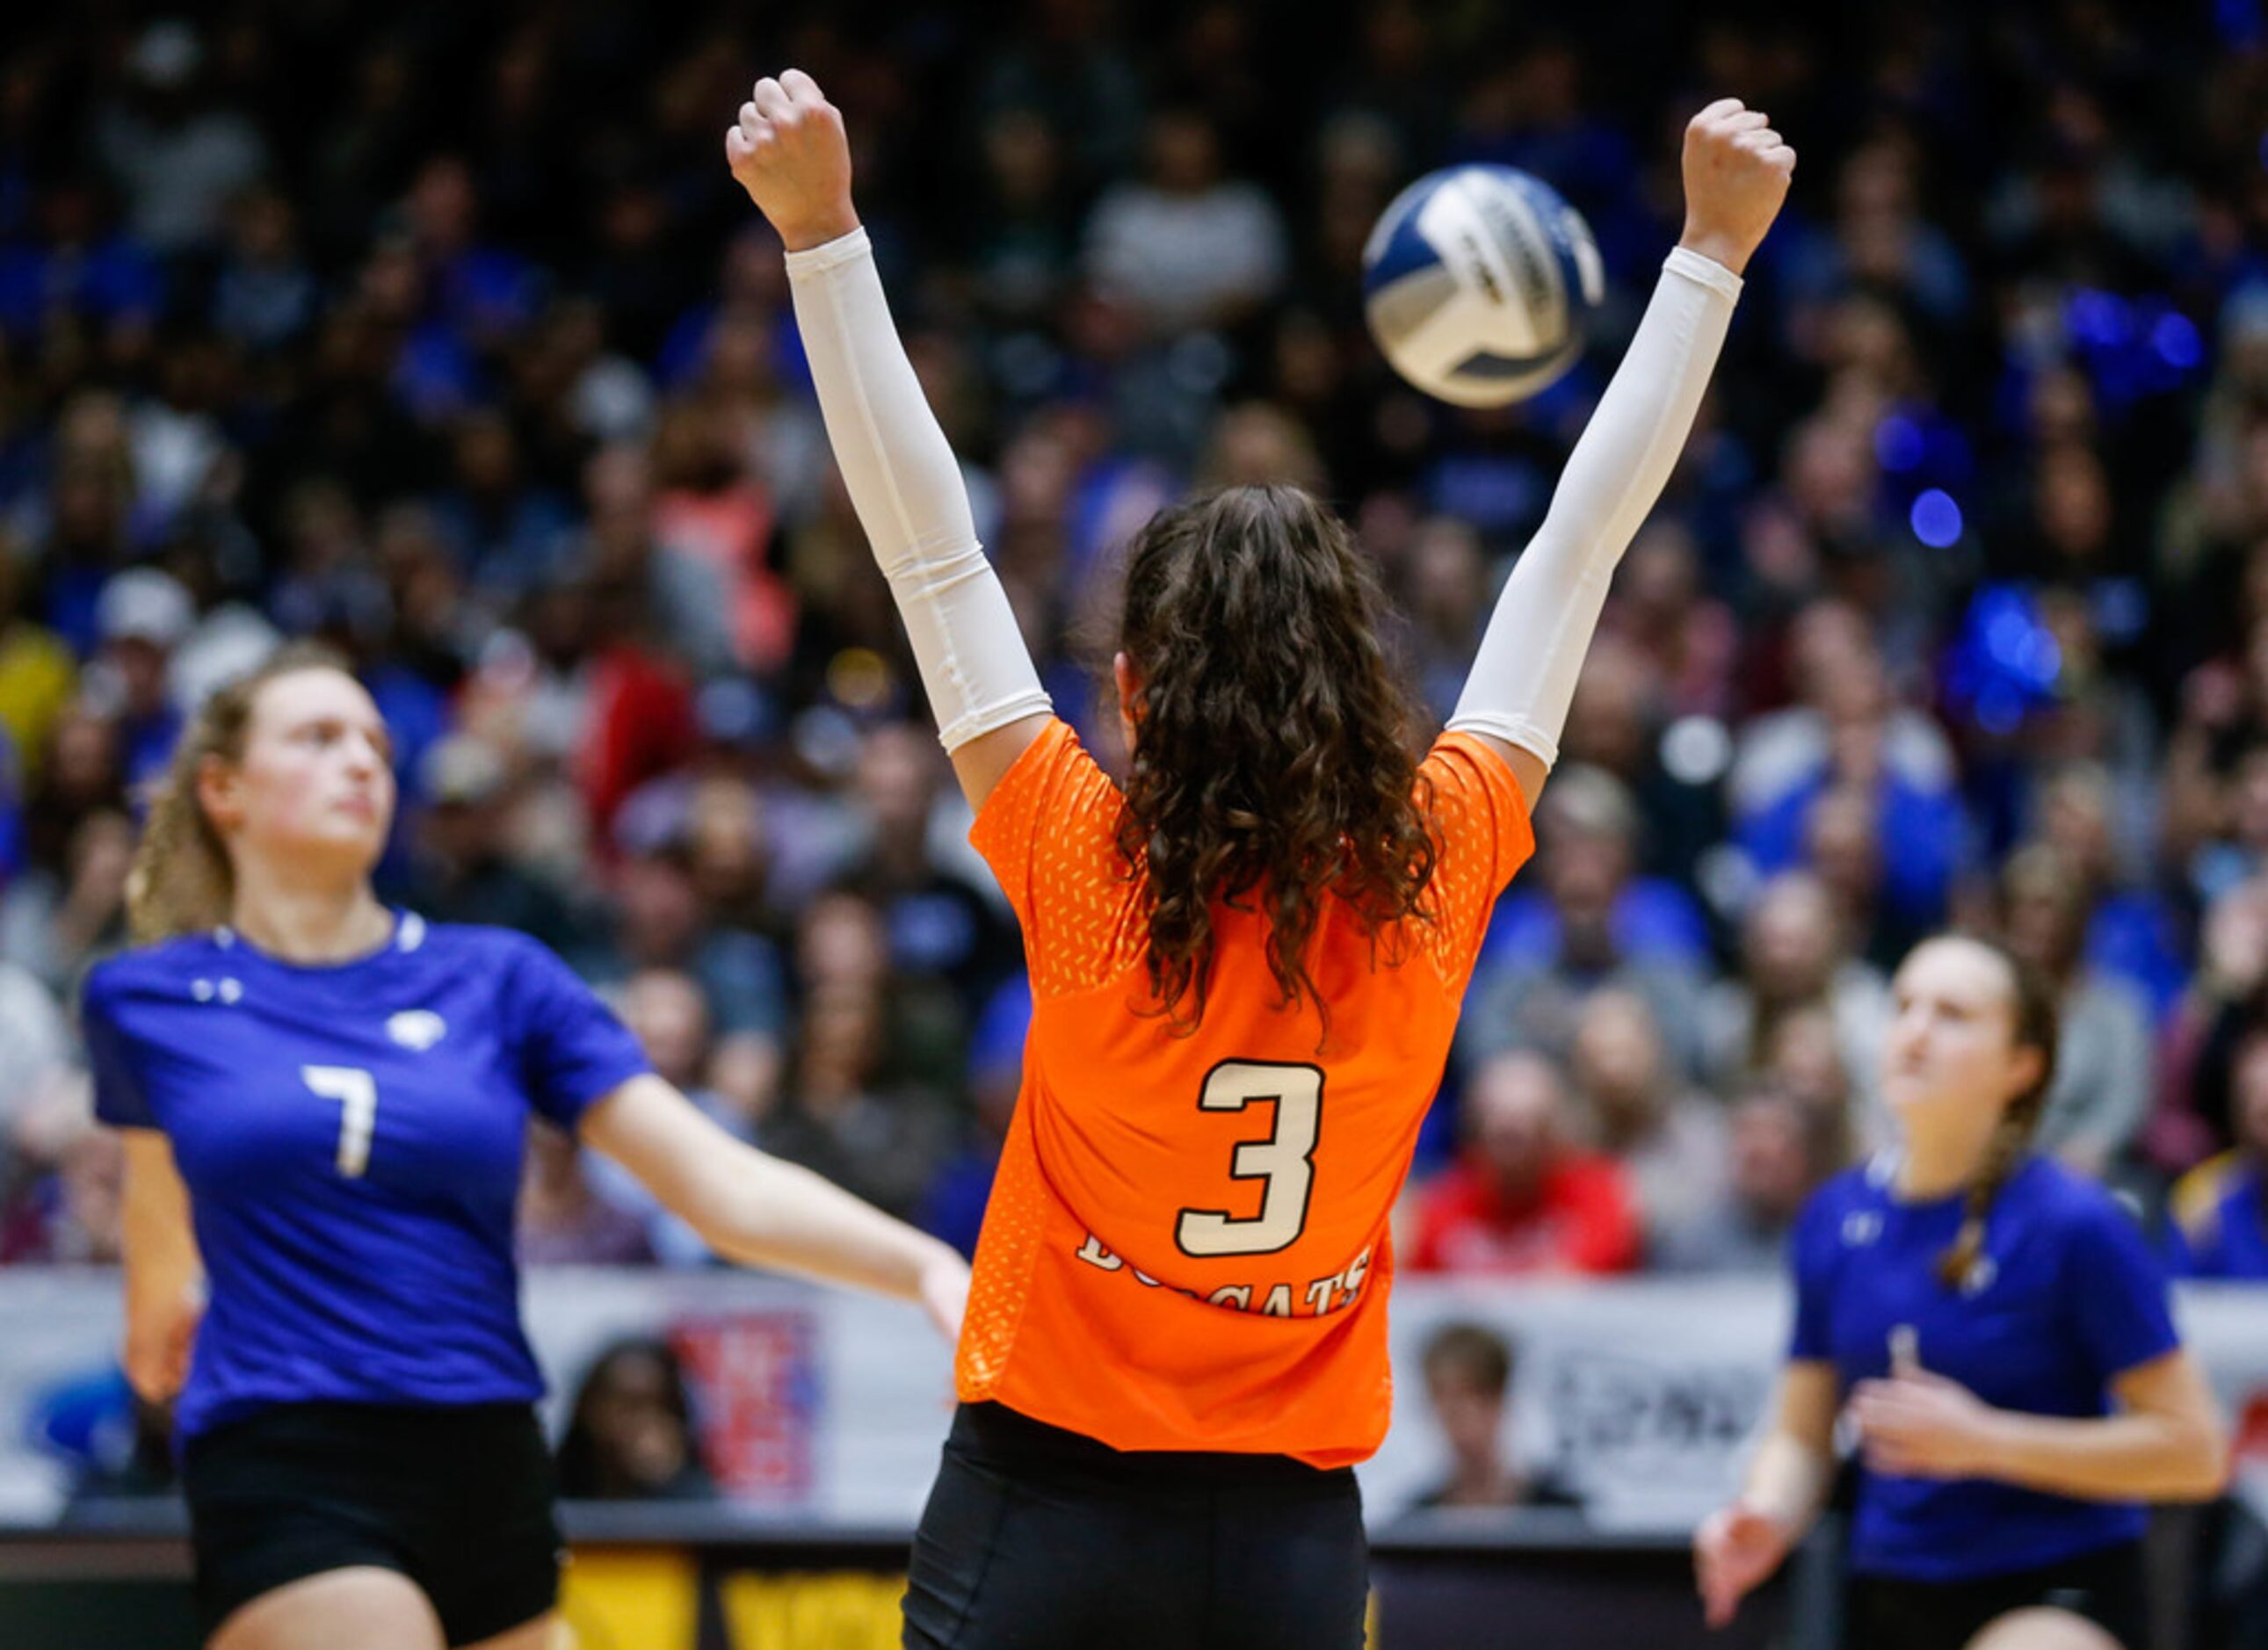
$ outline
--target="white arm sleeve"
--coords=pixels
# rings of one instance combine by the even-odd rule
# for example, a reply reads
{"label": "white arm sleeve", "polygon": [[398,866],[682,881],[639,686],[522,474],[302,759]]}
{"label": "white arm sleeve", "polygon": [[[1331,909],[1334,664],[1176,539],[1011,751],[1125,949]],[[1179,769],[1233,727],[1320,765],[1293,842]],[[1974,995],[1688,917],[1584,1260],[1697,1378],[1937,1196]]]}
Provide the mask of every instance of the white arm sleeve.
{"label": "white arm sleeve", "polygon": [[946,751],[1027,715],[1051,708],[1003,588],[980,547],[961,472],[943,431],[929,407],[893,322],[865,232],[862,227],[826,244],[786,254],[793,302],[828,436],[860,523],[894,593]]}
{"label": "white arm sleeve", "polygon": [[1506,578],[1449,728],[1491,733],[1552,763],[1577,681],[1616,565],[1674,469],[1725,338],[1742,282],[1715,261],[1680,247],[1670,253],[1656,291],[1627,352],[1565,466],[1543,522]]}

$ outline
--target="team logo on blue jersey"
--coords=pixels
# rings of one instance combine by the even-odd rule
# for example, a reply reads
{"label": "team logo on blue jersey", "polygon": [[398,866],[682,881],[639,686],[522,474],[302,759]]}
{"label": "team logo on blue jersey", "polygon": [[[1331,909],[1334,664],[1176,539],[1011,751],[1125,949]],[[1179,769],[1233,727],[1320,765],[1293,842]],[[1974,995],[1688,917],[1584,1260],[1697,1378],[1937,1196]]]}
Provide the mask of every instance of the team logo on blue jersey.
{"label": "team logo on blue jersey", "polygon": [[440,1015],[429,1010],[416,1009],[397,1013],[387,1021],[387,1030],[390,1038],[399,1045],[418,1052],[430,1050],[446,1035],[446,1023]]}
{"label": "team logo on blue jersey", "polygon": [[1997,1278],[1997,1263],[1991,1255],[1981,1255],[1970,1266],[1962,1280],[1961,1292],[1964,1297],[1974,1298],[1991,1287]]}

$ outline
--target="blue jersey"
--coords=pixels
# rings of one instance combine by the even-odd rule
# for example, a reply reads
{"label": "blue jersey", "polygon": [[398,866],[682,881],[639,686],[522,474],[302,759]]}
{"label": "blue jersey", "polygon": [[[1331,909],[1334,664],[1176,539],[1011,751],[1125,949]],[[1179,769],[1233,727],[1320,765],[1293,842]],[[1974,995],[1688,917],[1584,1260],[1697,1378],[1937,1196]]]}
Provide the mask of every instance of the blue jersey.
{"label": "blue jersey", "polygon": [[[1819,1190],[1799,1220],[1793,1240],[1797,1303],[1791,1357],[1833,1363],[1842,1387],[1889,1374],[1893,1335],[1911,1330],[1920,1365],[1956,1381],[1996,1408],[2083,1418],[2111,1412],[2110,1381],[2176,1348],[2164,1274],[2130,1216],[2102,1189],[2044,1158],[2032,1157],[2012,1175],[1994,1203],[1981,1256],[1962,1289],[1947,1288],[1934,1269],[1962,1224],[1961,1197],[1908,1202],[1896,1197],[1888,1159],[1840,1175]],[[1856,1573],[1921,1580],[1957,1580],[2036,1567],[2139,1537],[2146,1520],[2139,1505],[2085,1501],[1983,1479],[1946,1481],[1881,1475],[1861,1467],[1850,1560]]]}
{"label": "blue jersey", "polygon": [[210,1293],[177,1417],[184,1439],[269,1404],[315,1400],[444,1404],[534,1400],[542,1385],[519,1320],[513,1217],[530,1113],[571,1129],[588,1104],[649,1067],[637,1043],[609,1011],[548,949],[509,930],[431,925],[405,913],[382,951],[336,966],[299,966],[264,954],[225,929],[123,954],[89,974],[83,1013],[101,1120],[164,1131],[187,1187]]}
{"label": "blue jersey", "polygon": [[2246,1164],[2228,1175],[2202,1219],[2185,1231],[2176,1226],[2174,1233],[2176,1257],[2179,1269],[2193,1278],[2228,1280],[2268,1281],[2268,1179],[2258,1164]]}

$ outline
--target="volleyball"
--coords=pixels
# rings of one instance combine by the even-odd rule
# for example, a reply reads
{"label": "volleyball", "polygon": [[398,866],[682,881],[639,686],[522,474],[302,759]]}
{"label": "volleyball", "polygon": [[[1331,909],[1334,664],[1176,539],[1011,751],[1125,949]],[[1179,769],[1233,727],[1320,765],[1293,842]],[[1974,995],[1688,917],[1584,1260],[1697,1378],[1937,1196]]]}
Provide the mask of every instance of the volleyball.
{"label": "volleyball", "polygon": [[1503,406],[1535,394],[1563,375],[1580,355],[1588,321],[1603,296],[1603,270],[1594,239],[1581,216],[1546,183],[1527,173],[1502,166],[1463,165],[1432,172],[1410,185],[1387,206],[1366,245],[1363,260],[1365,312],[1370,331],[1389,364],[1414,387],[1452,404],[1478,408]]}

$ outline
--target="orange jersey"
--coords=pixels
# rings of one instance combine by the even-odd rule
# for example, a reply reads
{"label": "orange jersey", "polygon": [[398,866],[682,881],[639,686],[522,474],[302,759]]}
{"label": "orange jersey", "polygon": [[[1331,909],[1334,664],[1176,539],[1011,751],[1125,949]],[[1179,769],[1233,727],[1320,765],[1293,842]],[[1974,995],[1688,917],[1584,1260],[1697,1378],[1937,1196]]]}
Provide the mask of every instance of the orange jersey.
{"label": "orange jersey", "polygon": [[1123,1449],[1278,1452],[1329,1468],[1367,1458],[1386,1433],[1390,1407],[1386,1296],[1393,1269],[1388,1223],[1447,1056],[1462,998],[1495,898],[1533,850],[1531,825],[1508,766],[1476,739],[1445,733],[1425,762],[1441,849],[1426,901],[1432,920],[1408,922],[1397,966],[1388,935],[1374,947],[1349,909],[1327,901],[1307,961],[1330,1013],[1329,1043],[1313,1003],[1285,1009],[1265,960],[1265,917],[1214,906],[1216,958],[1204,1020],[1193,1035],[1178,1035],[1151,997],[1142,895],[1116,849],[1123,797],[1062,722],[1042,733],[988,799],[971,833],[1020,916],[1035,1004],[1020,1093],[983,1225],[955,1373],[963,1401],[993,1401]]}

